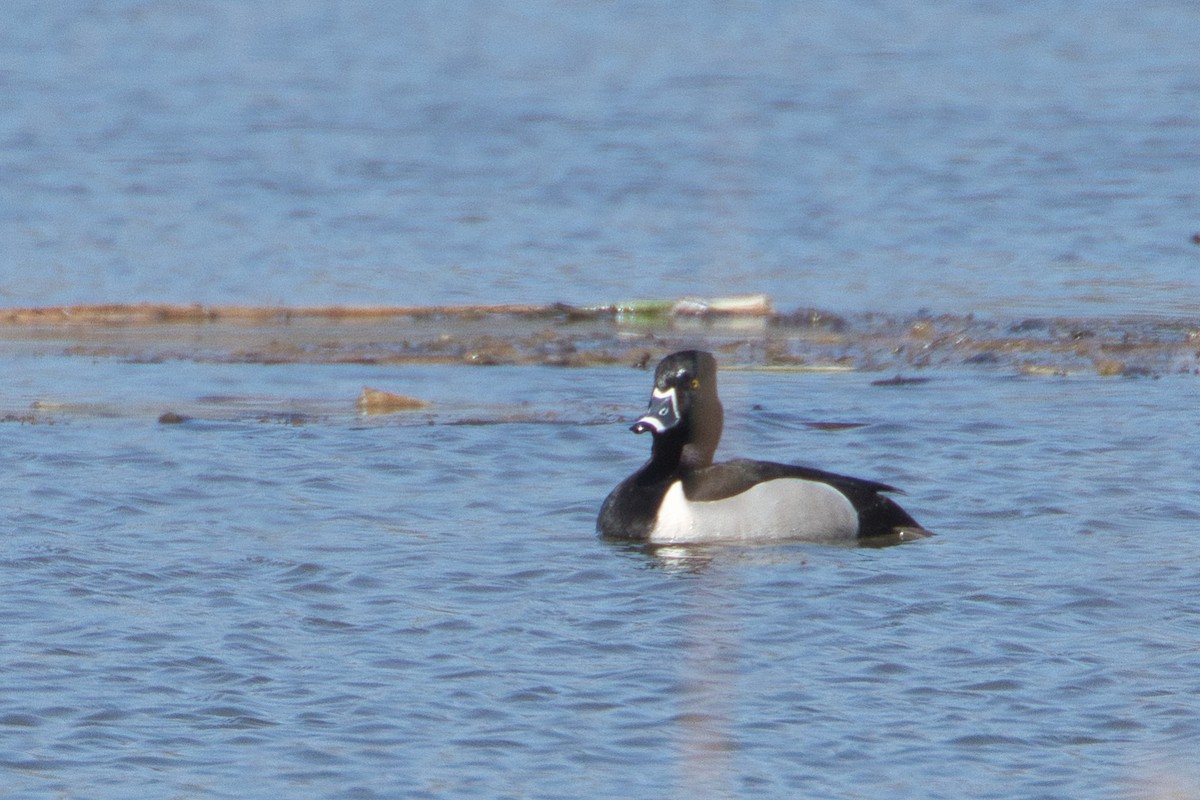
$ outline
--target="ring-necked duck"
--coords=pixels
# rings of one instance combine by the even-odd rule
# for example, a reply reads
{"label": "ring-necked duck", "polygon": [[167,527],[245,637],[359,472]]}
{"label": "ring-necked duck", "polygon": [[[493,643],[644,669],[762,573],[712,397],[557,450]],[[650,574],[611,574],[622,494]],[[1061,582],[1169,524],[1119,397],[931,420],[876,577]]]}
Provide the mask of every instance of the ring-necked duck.
{"label": "ring-necked duck", "polygon": [[715,358],[705,351],[685,351],[672,354],[658,364],[648,411],[632,425],[631,431],[654,434],[650,461],[616,487],[605,500],[596,525],[602,536],[657,544],[797,540],[836,542],[903,540],[929,535],[912,517],[882,492],[897,491],[889,485],[800,466],[741,459],[714,464],[713,459],[723,429],[723,409],[717,394]]}

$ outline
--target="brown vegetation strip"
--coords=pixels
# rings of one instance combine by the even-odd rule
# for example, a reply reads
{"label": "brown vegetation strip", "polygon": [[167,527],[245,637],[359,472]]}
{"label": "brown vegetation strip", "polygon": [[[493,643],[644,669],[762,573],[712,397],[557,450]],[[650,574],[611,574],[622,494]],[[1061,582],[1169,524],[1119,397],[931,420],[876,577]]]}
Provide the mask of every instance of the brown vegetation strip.
{"label": "brown vegetation strip", "polygon": [[582,307],[560,304],[534,305],[265,307],[233,305],[116,304],[0,309],[0,353],[22,348],[42,354],[144,361],[184,360],[267,364],[290,363],[433,364],[589,366],[619,364],[646,367],[674,348],[699,347],[714,350],[729,367],[792,369],[846,369],[889,372],[902,377],[880,385],[914,385],[912,371],[945,368],[996,370],[1033,376],[1081,373],[1106,376],[1148,376],[1196,372],[1200,367],[1200,320],[1178,318],[1029,318],[1001,320],[964,315],[835,314],[809,307],[780,313],[764,297],[710,301],[662,301]]}
{"label": "brown vegetation strip", "polygon": [[33,324],[150,324],[226,322],[273,323],[307,319],[320,320],[376,320],[400,317],[414,318],[463,317],[492,315],[533,316],[553,314],[556,307],[518,304],[486,306],[326,306],[292,307],[144,303],[131,304],[92,304],[21,308],[0,310],[0,324],[14,325]]}

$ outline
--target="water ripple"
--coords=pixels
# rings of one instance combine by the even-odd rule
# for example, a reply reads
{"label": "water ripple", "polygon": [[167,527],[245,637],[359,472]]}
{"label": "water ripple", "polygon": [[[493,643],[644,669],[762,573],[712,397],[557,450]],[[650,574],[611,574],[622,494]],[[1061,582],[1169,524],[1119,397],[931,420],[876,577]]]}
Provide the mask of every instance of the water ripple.
{"label": "water ripple", "polygon": [[[1165,763],[1186,780],[1188,744],[1199,735],[1200,614],[1188,508],[1177,472],[1197,465],[1193,449],[1155,414],[1129,415],[1133,404],[1191,408],[1188,380],[1016,382],[975,374],[877,405],[866,375],[735,374],[728,379],[729,455],[770,453],[905,484],[907,505],[939,532],[932,540],[882,550],[793,545],[648,551],[597,541],[592,516],[605,491],[643,460],[645,444],[617,425],[580,428],[568,440],[548,425],[355,427],[333,420],[307,426],[303,440],[283,425],[163,431],[132,420],[5,428],[11,472],[0,491],[5,508],[30,504],[28,490],[52,479],[62,490],[37,494],[38,519],[10,524],[1,547],[0,663],[11,691],[1,718],[0,763],[23,796],[71,795],[71,786],[132,787],[142,794],[285,794],[446,796],[810,795],[867,796],[887,791],[955,798],[967,784],[980,796],[1118,796],[1148,763]],[[642,395],[645,374],[603,370],[501,370],[487,374],[491,391]],[[769,395],[797,425],[757,427],[739,397]],[[828,431],[801,424],[809,408],[844,408],[867,426]],[[248,393],[302,371],[242,372]],[[477,371],[433,371],[456,392],[476,383]],[[91,455],[66,459],[69,481],[56,477],[62,449]],[[221,364],[205,380],[235,382]],[[1133,448],[1141,440],[1154,442],[1153,458]],[[121,380],[97,364],[92,379]],[[1090,415],[1072,411],[1083,392]]]}

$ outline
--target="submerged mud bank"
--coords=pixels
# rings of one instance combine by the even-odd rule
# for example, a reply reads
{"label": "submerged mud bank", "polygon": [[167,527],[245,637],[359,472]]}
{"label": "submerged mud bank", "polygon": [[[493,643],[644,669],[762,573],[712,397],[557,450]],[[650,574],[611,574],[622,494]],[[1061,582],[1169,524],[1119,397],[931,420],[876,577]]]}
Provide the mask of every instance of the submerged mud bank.
{"label": "submerged mud bank", "polygon": [[898,315],[873,313],[841,315],[817,309],[775,310],[766,297],[690,300],[579,307],[566,304],[416,307],[315,307],[293,308],[143,304],[14,309],[0,312],[0,352],[147,362],[180,361],[263,364],[308,363],[599,366],[652,364],[661,354],[683,347],[701,347],[719,352],[726,368],[829,369],[908,373],[960,367],[1044,375],[1153,376],[1196,372],[1200,366],[1200,318],[1037,318],[987,319],[968,314]]}
{"label": "submerged mud bank", "polygon": [[[328,422],[373,425],[605,424],[627,416],[629,408],[562,403],[550,409],[480,397],[465,403],[426,398],[393,369],[407,365],[534,365],[583,368],[652,368],[660,357],[676,349],[699,347],[716,352],[725,370],[860,371],[881,391],[925,384],[954,369],[1022,376],[1156,377],[1200,372],[1200,324],[1193,320],[1158,318],[1067,319],[1061,318],[982,319],[969,315],[839,315],[816,309],[776,311],[765,297],[654,302],[582,308],[560,304],[541,306],[259,308],[234,306],[107,305],[0,311],[0,360],[10,370],[82,360],[101,365],[174,363],[276,365],[352,364],[365,366],[360,386],[296,395],[231,387],[179,395],[146,386],[132,386],[118,399],[90,391],[86,385],[31,385],[0,401],[0,422],[47,424],[81,419],[132,418],[168,425],[226,422],[304,425]],[[798,421],[812,427],[835,429],[858,423],[818,419]]]}

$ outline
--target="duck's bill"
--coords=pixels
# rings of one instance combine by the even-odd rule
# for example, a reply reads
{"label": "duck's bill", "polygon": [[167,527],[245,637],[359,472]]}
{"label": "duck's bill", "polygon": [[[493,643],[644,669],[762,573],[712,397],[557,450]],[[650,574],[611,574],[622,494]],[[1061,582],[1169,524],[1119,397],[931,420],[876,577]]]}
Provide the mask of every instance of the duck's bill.
{"label": "duck's bill", "polygon": [[652,391],[652,397],[646,413],[631,426],[632,431],[639,434],[648,432],[658,434],[675,427],[679,422],[678,404],[674,388],[663,391],[656,389]]}

